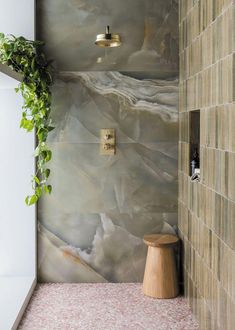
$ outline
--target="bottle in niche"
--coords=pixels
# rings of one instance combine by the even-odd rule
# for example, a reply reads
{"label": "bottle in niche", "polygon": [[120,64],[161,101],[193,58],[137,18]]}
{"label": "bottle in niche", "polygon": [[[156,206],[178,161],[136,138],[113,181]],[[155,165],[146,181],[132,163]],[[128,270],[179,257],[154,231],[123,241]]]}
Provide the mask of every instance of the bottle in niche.
{"label": "bottle in niche", "polygon": [[195,169],[199,168],[200,163],[199,159],[199,155],[196,147],[195,149],[192,156],[191,167],[191,174],[192,176],[195,172]]}

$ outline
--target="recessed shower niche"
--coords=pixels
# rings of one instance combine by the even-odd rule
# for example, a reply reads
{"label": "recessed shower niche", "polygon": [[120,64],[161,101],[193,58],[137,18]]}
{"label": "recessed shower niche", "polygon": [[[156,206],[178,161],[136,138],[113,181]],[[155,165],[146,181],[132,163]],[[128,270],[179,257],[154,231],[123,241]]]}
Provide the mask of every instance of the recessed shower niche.
{"label": "recessed shower niche", "polygon": [[190,144],[190,148],[189,153],[190,151],[189,160],[190,158],[189,167],[189,171],[190,175],[193,179],[195,177],[199,178],[200,176],[200,110],[190,111],[189,124]]}

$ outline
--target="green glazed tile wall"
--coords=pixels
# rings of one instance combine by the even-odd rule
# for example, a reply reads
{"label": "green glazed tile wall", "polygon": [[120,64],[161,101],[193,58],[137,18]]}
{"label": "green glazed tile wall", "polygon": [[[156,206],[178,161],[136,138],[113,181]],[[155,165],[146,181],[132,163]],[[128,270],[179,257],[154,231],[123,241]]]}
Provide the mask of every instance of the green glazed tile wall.
{"label": "green glazed tile wall", "polygon": [[[235,127],[235,60],[234,56],[235,46],[235,2],[231,0],[180,0],[179,7],[180,55],[180,81],[179,120],[180,124],[179,141],[179,232],[184,248],[184,272],[185,292],[189,303],[199,321],[201,330],[233,330],[235,325]],[[200,110],[200,160],[201,178],[200,182],[191,182],[189,175],[189,111]]]}

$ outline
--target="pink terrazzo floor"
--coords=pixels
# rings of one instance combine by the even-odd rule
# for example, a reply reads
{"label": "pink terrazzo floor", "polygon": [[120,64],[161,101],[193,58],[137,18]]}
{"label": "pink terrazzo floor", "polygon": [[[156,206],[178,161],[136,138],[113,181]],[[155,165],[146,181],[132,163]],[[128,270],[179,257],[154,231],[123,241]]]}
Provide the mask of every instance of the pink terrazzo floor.
{"label": "pink terrazzo floor", "polygon": [[112,284],[40,284],[35,291],[18,329],[23,330],[126,330],[139,329],[152,330],[197,330],[198,326],[193,317],[183,297],[166,300],[158,300],[147,297],[142,294],[140,284]]}

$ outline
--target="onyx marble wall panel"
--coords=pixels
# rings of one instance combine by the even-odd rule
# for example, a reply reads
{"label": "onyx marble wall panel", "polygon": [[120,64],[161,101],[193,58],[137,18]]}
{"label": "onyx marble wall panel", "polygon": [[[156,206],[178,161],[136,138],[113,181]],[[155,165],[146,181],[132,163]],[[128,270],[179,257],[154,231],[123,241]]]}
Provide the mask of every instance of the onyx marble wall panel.
{"label": "onyx marble wall panel", "polygon": [[[49,144],[53,152],[53,159],[50,164],[53,193],[40,201],[38,210],[39,224],[39,232],[38,236],[39,250],[38,266],[40,281],[65,282],[125,282],[142,281],[146,255],[146,249],[142,240],[144,233],[167,232],[172,233],[177,223],[177,159],[178,125],[177,101],[178,97],[178,81],[174,79],[163,80],[157,79],[144,79],[148,74],[144,72],[137,75],[113,71],[91,72],[63,72],[58,75],[53,88],[53,104],[52,119],[56,127],[49,137]],[[100,156],[99,151],[99,137],[101,128],[115,128],[117,140],[117,153],[113,156]]]}
{"label": "onyx marble wall panel", "polygon": [[[178,67],[178,0],[74,0],[37,0],[37,38],[44,40],[46,44],[46,51],[49,57],[55,59],[58,70],[62,71],[67,70],[71,71],[94,70],[141,71],[157,71],[157,76],[162,78],[177,75]],[[112,31],[120,34],[123,42],[121,48],[109,49],[105,53],[104,49],[95,46],[94,42],[97,34],[104,32],[106,25],[110,25]]]}

